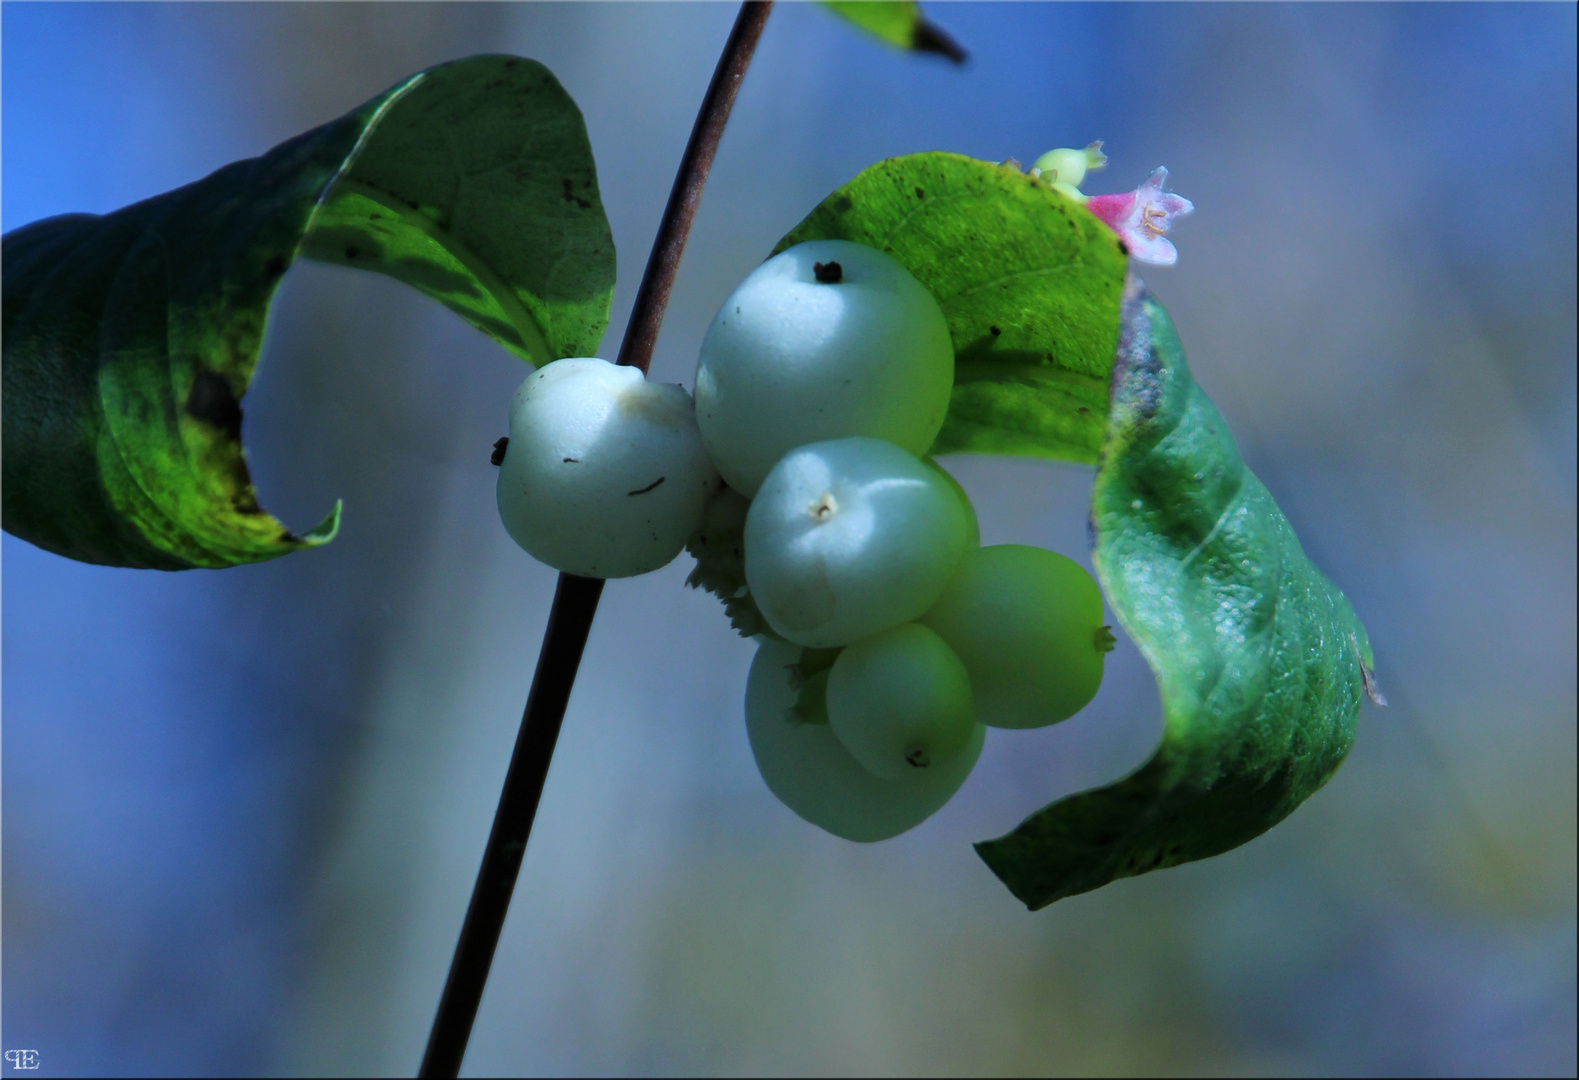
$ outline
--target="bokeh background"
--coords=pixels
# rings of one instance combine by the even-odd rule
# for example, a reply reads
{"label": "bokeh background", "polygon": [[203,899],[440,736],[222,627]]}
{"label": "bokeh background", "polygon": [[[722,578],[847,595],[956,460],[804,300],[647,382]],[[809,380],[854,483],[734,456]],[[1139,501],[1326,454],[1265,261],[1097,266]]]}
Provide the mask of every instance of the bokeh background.
{"label": "bokeh background", "polygon": [[[972,51],[968,67],[889,51],[809,4],[780,5],[745,83],[690,241],[653,374],[689,384],[702,331],[728,290],[827,192],[882,156],[941,148],[995,160],[1106,138],[1112,165],[1087,190],[1127,190],[1162,163],[1198,212],[1177,229],[1180,265],[1146,275],[1175,317],[1195,370],[1308,548],[1368,622],[1390,710],[1365,709],[1350,762],[1292,819],[1240,850],[1026,913],[970,851],[1055,797],[1117,777],[1145,758],[1161,726],[1145,664],[1122,642],[1094,705],[1056,730],[993,733],[976,773],[951,805],[909,835],[877,846],[848,845],[807,826],[774,801],[753,769],[740,711],[751,645],[734,637],[714,600],[682,587],[690,560],[607,588],[465,1066],[482,1074],[1569,1074],[1575,1065],[1575,6],[934,5],[928,10]],[[257,567],[175,575],[84,566],[3,539],[3,1045],[39,1051],[39,1074],[410,1074],[416,1067],[479,859],[543,628],[555,576],[513,547],[497,521],[488,455],[523,367],[435,304],[391,281],[299,263],[282,286],[247,411],[246,435],[264,504],[299,526],[345,497],[345,528],[333,546]],[[6,5],[3,20],[3,227],[66,211],[107,211],[191,180],[342,113],[419,68],[475,52],[516,52],[547,62],[584,109],[621,262],[606,356],[614,352],[690,123],[735,12],[731,4]],[[1034,542],[1084,560],[1088,468],[985,458],[948,461],[977,502],[986,542]]]}

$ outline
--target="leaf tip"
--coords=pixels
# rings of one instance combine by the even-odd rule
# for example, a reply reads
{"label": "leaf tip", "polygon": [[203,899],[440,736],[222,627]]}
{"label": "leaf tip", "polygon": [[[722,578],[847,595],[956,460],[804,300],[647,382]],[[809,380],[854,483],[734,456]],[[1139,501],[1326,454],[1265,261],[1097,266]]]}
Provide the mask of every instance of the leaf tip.
{"label": "leaf tip", "polygon": [[1049,905],[1053,899],[1039,894],[1033,894],[1027,889],[1012,865],[1011,852],[1007,850],[1009,836],[974,842],[972,847],[991,872],[1006,886],[1012,895],[1026,906],[1027,910],[1033,912]]}
{"label": "leaf tip", "polygon": [[914,51],[942,55],[956,65],[964,65],[968,59],[968,53],[953,37],[936,24],[923,17],[919,17],[913,29],[910,47]]}
{"label": "leaf tip", "polygon": [[1367,662],[1367,654],[1370,650],[1369,642],[1362,646],[1357,635],[1351,631],[1349,636],[1355,659],[1360,671],[1364,693],[1378,707],[1388,707],[1388,702],[1380,687],[1370,663]]}
{"label": "leaf tip", "polygon": [[302,544],[307,547],[320,546],[328,543],[336,537],[341,523],[343,500],[337,500],[334,506],[326,517],[301,537]]}
{"label": "leaf tip", "polygon": [[1382,692],[1371,668],[1362,661],[1360,667],[1364,689],[1370,700],[1379,707],[1388,708],[1388,700]]}

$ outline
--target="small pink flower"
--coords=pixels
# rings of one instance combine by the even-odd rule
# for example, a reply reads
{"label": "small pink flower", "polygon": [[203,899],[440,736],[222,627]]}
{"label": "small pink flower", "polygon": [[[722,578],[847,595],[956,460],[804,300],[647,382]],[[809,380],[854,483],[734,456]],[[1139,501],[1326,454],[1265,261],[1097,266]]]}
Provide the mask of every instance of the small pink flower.
{"label": "small pink flower", "polygon": [[1167,177],[1167,169],[1159,166],[1135,192],[1092,196],[1083,204],[1118,234],[1127,246],[1132,257],[1140,262],[1156,265],[1173,265],[1177,259],[1176,247],[1164,237],[1175,220],[1192,212],[1193,204],[1185,198],[1163,190]]}

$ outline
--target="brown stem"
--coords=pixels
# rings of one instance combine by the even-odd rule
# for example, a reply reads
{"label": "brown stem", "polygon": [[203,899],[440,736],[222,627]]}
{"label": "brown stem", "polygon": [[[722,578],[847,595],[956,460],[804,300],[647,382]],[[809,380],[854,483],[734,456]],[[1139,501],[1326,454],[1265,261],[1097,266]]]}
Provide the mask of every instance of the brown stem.
{"label": "brown stem", "polygon": [[703,188],[736,95],[773,4],[748,1],[742,8],[705,96],[673,186],[616,363],[648,370],[669,296]]}
{"label": "brown stem", "polygon": [[[574,681],[605,582],[561,573],[520,728],[486,849],[418,1076],[456,1078],[461,1065],[517,877]],[[682,161],[639,290],[617,362],[647,371],[691,223],[729,113],[772,6],[772,0],[744,2],[703,101]]]}

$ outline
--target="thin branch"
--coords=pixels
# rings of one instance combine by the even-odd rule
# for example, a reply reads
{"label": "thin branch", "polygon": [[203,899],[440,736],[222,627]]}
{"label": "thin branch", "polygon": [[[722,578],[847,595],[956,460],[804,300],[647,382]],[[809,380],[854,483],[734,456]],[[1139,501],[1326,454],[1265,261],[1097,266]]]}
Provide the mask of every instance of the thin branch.
{"label": "thin branch", "polygon": [[716,152],[740,85],[773,4],[767,3],[744,3],[705,96],[673,186],[641,284],[617,363],[648,370],[678,265]]}
{"label": "thin branch", "polygon": [[[523,858],[563,718],[604,584],[602,580],[561,574],[517,739],[485,852],[418,1076],[456,1078],[461,1065]],[[682,253],[722,132],[773,3],[744,2],[705,96],[672,189],[617,361],[647,371]]]}

